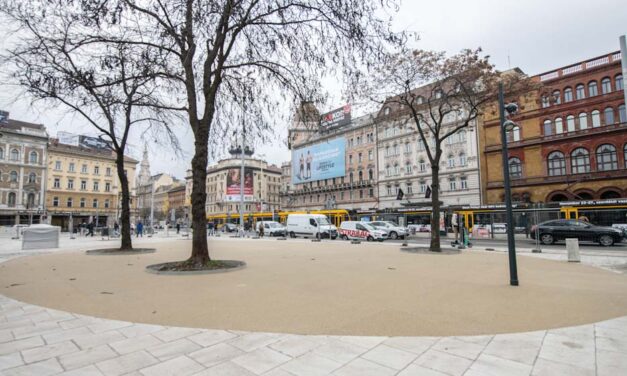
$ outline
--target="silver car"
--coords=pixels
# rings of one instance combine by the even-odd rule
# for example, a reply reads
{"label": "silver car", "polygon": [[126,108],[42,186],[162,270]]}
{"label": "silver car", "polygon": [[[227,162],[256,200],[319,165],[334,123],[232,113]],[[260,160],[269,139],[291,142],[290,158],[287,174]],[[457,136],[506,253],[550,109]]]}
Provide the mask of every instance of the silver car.
{"label": "silver car", "polygon": [[398,238],[403,239],[409,235],[409,228],[401,227],[389,221],[373,221],[369,223],[379,229],[385,230],[388,234],[388,238],[393,240]]}

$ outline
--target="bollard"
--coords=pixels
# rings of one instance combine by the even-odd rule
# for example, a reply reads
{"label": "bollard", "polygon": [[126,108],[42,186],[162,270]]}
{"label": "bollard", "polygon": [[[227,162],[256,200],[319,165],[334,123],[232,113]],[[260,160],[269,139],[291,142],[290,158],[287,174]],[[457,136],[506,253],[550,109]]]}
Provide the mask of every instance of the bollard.
{"label": "bollard", "polygon": [[580,258],[579,247],[578,239],[574,238],[567,238],[566,240],[566,244],[568,255],[568,261],[571,262],[580,262]]}

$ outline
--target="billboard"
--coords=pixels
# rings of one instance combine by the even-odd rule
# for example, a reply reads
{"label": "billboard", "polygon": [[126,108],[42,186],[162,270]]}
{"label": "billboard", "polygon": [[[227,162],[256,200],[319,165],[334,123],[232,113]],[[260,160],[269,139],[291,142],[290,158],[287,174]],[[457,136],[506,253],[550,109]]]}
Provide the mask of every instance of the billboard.
{"label": "billboard", "polygon": [[9,112],[5,111],[0,111],[0,124],[8,124],[9,114]]}
{"label": "billboard", "polygon": [[345,175],[345,138],[337,138],[329,141],[297,149],[292,152],[292,184],[298,184],[331,178],[340,177]]}
{"label": "billboard", "polygon": [[102,140],[100,138],[81,135],[77,137],[78,139],[79,146],[86,148],[104,150],[113,150],[110,142]]}
{"label": "billboard", "polygon": [[325,128],[338,127],[350,124],[351,120],[351,106],[348,104],[344,106],[324,114],[321,117],[320,125]]}
{"label": "billboard", "polygon": [[79,136],[72,133],[61,131],[57,132],[57,137],[60,144],[70,145],[74,146],[78,146],[79,144]]}
{"label": "billboard", "polygon": [[[240,194],[241,182],[240,178],[241,172],[240,168],[233,168],[228,170],[226,182],[226,201],[231,202],[240,202]],[[253,172],[252,168],[245,168],[244,173],[244,201],[251,202],[254,200],[254,189]]]}

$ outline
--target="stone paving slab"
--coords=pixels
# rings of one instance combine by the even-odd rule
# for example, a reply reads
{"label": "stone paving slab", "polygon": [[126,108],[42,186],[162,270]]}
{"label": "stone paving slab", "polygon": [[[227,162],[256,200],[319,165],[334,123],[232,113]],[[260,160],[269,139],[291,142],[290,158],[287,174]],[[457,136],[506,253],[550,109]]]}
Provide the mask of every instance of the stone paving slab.
{"label": "stone paving slab", "polygon": [[[432,337],[376,337],[320,336],[166,327],[92,318],[48,309],[16,301],[0,295],[0,322],[10,318],[14,324],[2,330],[4,342],[0,343],[0,375],[273,375],[278,376],[341,375],[460,375],[467,376],[490,375],[627,375],[627,316],[588,325],[525,333],[500,334],[492,336]],[[48,321],[38,322],[44,313]],[[20,319],[20,310],[26,319]],[[64,327],[63,322],[73,324]]]}

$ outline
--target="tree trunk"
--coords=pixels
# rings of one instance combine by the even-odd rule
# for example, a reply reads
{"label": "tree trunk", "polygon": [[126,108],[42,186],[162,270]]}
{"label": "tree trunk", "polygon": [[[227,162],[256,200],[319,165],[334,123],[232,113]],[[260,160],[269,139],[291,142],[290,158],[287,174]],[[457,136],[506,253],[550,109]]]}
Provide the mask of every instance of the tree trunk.
{"label": "tree trunk", "polygon": [[432,190],[432,206],[431,229],[430,250],[433,252],[441,252],[440,229],[440,212],[439,189],[440,191],[439,182],[439,158],[438,161],[433,163],[431,167],[432,173],[432,182],[431,186]]}
{"label": "tree trunk", "polygon": [[120,250],[123,251],[132,250],[132,238],[130,228],[130,195],[128,178],[125,172],[124,163],[124,153],[118,150],[116,157],[116,164],[117,172],[120,183],[122,195],[121,205],[122,206],[120,222],[121,238],[121,245]]}
{"label": "tree trunk", "polygon": [[208,157],[208,131],[200,128],[195,134],[195,153],[192,160],[193,179],[193,183],[191,195],[193,236],[192,241],[192,253],[190,259],[191,262],[197,265],[204,265],[211,260],[209,255],[207,238],[206,199],[206,181]]}

